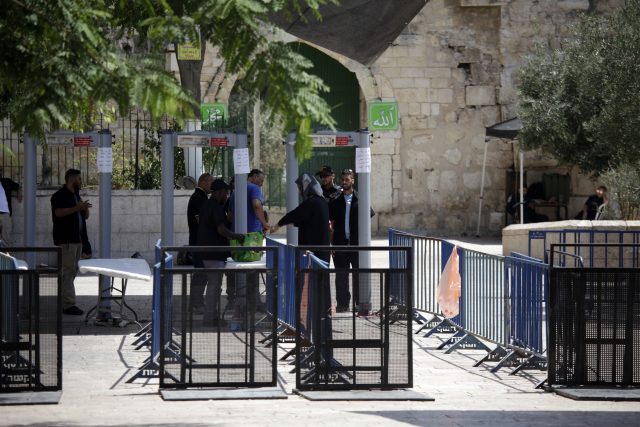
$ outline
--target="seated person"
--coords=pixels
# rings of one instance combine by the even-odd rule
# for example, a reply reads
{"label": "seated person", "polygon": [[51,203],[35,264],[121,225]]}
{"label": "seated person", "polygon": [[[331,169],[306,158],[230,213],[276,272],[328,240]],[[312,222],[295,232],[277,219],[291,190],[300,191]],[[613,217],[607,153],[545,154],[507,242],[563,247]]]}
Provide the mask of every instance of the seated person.
{"label": "seated person", "polygon": [[[537,213],[535,210],[536,199],[530,196],[527,187],[523,187],[523,191],[524,195],[523,200],[523,223],[529,223],[546,222],[550,220],[547,215]],[[515,217],[520,211],[520,201],[519,192],[510,194],[507,200],[507,212]]]}
{"label": "seated person", "polygon": [[601,185],[596,187],[596,193],[588,198],[585,203],[582,210],[575,216],[575,219],[595,220],[600,206],[604,205],[608,203],[607,192],[607,188]]}

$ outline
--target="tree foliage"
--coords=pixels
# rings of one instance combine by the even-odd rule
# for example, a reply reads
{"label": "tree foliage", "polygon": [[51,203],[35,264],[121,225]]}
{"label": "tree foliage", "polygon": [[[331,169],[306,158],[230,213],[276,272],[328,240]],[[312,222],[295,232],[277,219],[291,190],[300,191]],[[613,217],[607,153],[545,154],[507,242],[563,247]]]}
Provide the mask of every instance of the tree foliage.
{"label": "tree foliage", "polygon": [[[0,119],[10,117],[16,127],[39,135],[52,128],[82,129],[91,125],[96,112],[123,111],[136,107],[148,111],[156,121],[164,115],[170,115],[180,121],[193,115],[193,106],[199,104],[164,69],[164,51],[167,44],[197,39],[196,35],[216,46],[225,63],[226,73],[241,75],[244,88],[252,99],[261,96],[271,111],[286,118],[299,132],[296,150],[301,160],[310,154],[309,124],[313,122],[333,126],[329,105],[318,94],[326,88],[320,79],[307,72],[311,64],[275,37],[277,30],[269,22],[269,17],[278,12],[297,19],[309,8],[318,17],[319,6],[332,0],[92,0],[84,2],[72,0],[6,0],[0,12]],[[146,44],[145,55],[131,56],[117,46],[116,40],[126,35],[135,35],[138,42]]]}
{"label": "tree foliage", "polygon": [[563,43],[560,50],[550,51],[540,47],[521,71],[519,114],[525,124],[519,138],[527,148],[539,148],[552,154],[561,161],[578,165],[583,172],[598,174],[625,163],[637,163],[640,158],[640,140],[637,135],[640,128],[640,23],[640,0],[628,0],[623,8],[608,16],[585,15],[581,23],[575,26],[571,37]]}

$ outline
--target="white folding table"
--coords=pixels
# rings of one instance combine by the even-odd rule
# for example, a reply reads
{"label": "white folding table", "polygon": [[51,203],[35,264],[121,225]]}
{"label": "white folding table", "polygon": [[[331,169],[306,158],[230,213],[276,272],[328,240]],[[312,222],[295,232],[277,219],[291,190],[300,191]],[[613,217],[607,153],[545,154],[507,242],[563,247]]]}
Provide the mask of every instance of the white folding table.
{"label": "white folding table", "polygon": [[[78,264],[80,273],[96,273],[99,275],[111,277],[111,286],[107,289],[99,289],[97,304],[88,311],[85,318],[86,324],[92,312],[96,311],[96,319],[108,319],[112,316],[114,323],[123,326],[131,322],[138,324],[138,316],[134,309],[127,304],[125,299],[127,283],[129,279],[151,282],[153,278],[147,260],[135,258],[103,259],[98,258],[94,259],[82,260]],[[118,313],[119,317],[113,317],[109,301],[114,301],[119,307]],[[126,307],[133,314],[135,321],[132,321],[124,316],[123,309]],[[115,287],[115,278],[121,278],[121,284],[120,288]]]}

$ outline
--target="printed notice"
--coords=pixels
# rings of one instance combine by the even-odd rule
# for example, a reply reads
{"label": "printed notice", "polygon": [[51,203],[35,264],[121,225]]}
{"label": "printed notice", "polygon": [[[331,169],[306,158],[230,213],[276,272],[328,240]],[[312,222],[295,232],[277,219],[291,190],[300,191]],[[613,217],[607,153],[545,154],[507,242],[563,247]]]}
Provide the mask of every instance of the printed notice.
{"label": "printed notice", "polygon": [[356,147],[356,173],[371,173],[371,155],[369,147],[364,148]]}
{"label": "printed notice", "polygon": [[249,148],[242,148],[240,149],[234,149],[233,153],[234,169],[234,174],[248,174],[250,171],[249,152]]}
{"label": "printed notice", "polygon": [[97,165],[98,173],[112,173],[112,167],[113,163],[112,158],[112,147],[98,147],[97,152]]}

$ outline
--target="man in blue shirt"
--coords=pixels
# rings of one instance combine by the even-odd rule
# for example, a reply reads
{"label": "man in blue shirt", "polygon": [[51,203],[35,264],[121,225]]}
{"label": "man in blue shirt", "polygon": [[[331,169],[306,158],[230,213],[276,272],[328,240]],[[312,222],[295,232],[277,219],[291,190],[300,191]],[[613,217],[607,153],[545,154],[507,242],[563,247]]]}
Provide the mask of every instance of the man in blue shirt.
{"label": "man in blue shirt", "polygon": [[[263,207],[264,201],[261,187],[264,182],[265,176],[264,172],[258,169],[252,169],[249,174],[247,180],[247,232],[264,232],[270,229],[270,225],[268,222],[267,215]],[[232,211],[234,206],[235,191],[230,200],[229,205]]]}

